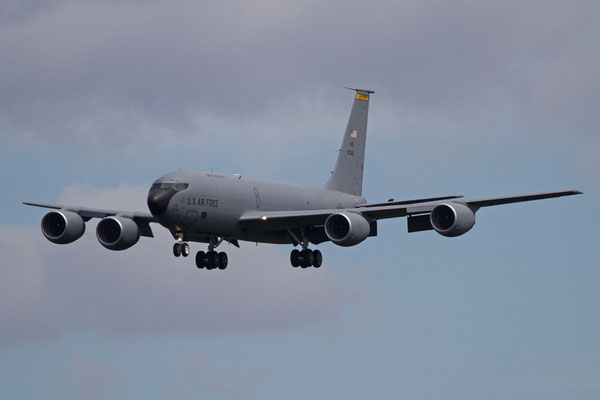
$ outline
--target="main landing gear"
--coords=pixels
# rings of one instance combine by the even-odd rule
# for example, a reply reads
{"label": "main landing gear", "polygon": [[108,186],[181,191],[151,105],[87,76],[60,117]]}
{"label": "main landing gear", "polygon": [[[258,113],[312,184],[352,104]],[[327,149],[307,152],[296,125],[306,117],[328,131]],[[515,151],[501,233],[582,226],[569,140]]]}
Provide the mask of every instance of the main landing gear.
{"label": "main landing gear", "polygon": [[[196,254],[195,261],[197,268],[201,269],[205,268],[209,270],[215,269],[219,269],[223,270],[227,268],[228,262],[228,255],[224,252],[218,252],[213,249],[217,248],[223,241],[223,238],[219,239],[215,237],[211,237],[209,243],[207,252],[202,251],[198,251]],[[188,255],[189,253],[189,246],[188,248]],[[175,253],[175,247],[174,248],[174,255]],[[187,244],[186,242],[182,246]]]}
{"label": "main landing gear", "polygon": [[[224,252],[217,252],[213,250],[221,243],[223,239],[220,240],[212,239],[209,245],[208,252],[198,251],[195,258],[196,266],[200,269],[205,268],[209,270],[216,269],[226,269],[228,262],[228,255]],[[184,243],[176,242],[173,246],[173,253],[176,258],[181,256],[186,257],[190,255],[190,248],[188,243]]]}
{"label": "main landing gear", "polygon": [[205,253],[204,251],[198,251],[196,255],[196,266],[200,269],[205,268],[211,270],[217,268],[223,270],[227,268],[228,262],[228,255],[224,252],[209,251]]}
{"label": "main landing gear", "polygon": [[312,266],[318,269],[322,264],[322,253],[318,250],[311,250],[307,248],[301,251],[297,249],[292,250],[290,257],[291,266],[296,267],[306,268]]}
{"label": "main landing gear", "polygon": [[309,240],[305,233],[304,229],[300,227],[301,239],[291,230],[287,231],[290,237],[294,239],[296,243],[300,243],[302,247],[302,250],[295,249],[291,251],[290,258],[291,266],[305,268],[312,266],[318,269],[322,264],[322,253],[318,250],[314,250],[308,249]]}

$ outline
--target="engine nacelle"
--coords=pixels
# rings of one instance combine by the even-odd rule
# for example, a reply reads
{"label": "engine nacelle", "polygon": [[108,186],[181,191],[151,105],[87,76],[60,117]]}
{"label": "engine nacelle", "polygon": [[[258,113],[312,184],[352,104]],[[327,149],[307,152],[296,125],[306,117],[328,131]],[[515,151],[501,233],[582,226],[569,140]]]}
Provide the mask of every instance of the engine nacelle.
{"label": "engine nacelle", "polygon": [[44,236],[50,241],[57,244],[67,244],[73,242],[78,239],[84,234],[86,225],[81,216],[74,212],[62,210],[48,212],[42,219],[41,229]]}
{"label": "engine nacelle", "polygon": [[443,236],[452,237],[459,236],[469,231],[475,225],[475,214],[470,208],[465,205],[457,203],[448,203],[435,206],[431,211],[430,220],[431,224],[435,230]]}
{"label": "engine nacelle", "polygon": [[334,243],[341,246],[353,246],[365,240],[370,235],[370,223],[361,214],[350,212],[339,212],[329,216],[326,220],[324,226],[327,237]]}
{"label": "engine nacelle", "polygon": [[138,225],[131,219],[119,216],[110,216],[102,219],[97,225],[96,234],[98,241],[106,248],[112,250],[124,250],[132,246],[137,243],[140,237],[140,231]]}

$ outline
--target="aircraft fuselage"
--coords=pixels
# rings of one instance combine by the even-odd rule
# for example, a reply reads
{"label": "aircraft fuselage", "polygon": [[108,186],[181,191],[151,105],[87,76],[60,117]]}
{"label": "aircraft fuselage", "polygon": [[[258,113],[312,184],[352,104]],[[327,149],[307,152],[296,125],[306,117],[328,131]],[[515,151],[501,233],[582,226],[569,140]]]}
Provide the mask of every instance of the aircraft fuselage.
{"label": "aircraft fuselage", "polygon": [[276,243],[291,243],[290,237],[284,230],[277,232],[245,231],[238,223],[240,216],[249,211],[274,211],[336,209],[352,208],[365,203],[365,198],[331,190],[303,185],[250,178],[239,175],[225,175],[194,171],[175,171],[162,176],[154,183],[148,194],[148,205],[153,215],[159,223],[175,234],[183,234],[186,240],[205,242],[212,236],[257,242]]}

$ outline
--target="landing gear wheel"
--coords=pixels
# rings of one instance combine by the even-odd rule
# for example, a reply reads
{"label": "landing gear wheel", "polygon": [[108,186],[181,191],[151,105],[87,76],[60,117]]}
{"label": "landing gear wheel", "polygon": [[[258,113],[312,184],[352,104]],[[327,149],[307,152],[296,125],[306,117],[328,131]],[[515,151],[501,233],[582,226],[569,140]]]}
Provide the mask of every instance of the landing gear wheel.
{"label": "landing gear wheel", "polygon": [[308,249],[304,250],[300,253],[301,262],[301,266],[302,268],[306,268],[312,265],[314,261],[314,256],[312,250]]}
{"label": "landing gear wheel", "polygon": [[188,243],[183,243],[181,246],[181,254],[184,258],[185,257],[189,256],[190,252],[190,248]]}
{"label": "landing gear wheel", "polygon": [[314,250],[313,253],[314,258],[313,261],[312,265],[316,268],[319,268],[322,264],[322,253],[318,250]]}
{"label": "landing gear wheel", "polygon": [[296,249],[293,249],[290,254],[290,260],[292,267],[298,267],[300,264],[299,257],[300,251]]}
{"label": "landing gear wheel", "polygon": [[198,251],[196,255],[196,264],[197,268],[201,269],[205,267],[205,259],[206,255],[204,251]]}
{"label": "landing gear wheel", "polygon": [[226,253],[224,252],[222,252],[218,254],[219,262],[218,268],[222,270],[226,269],[226,268],[228,264],[228,257]]}
{"label": "landing gear wheel", "polygon": [[310,266],[313,265],[314,261],[314,255],[312,250],[308,249],[307,250],[307,255],[306,259],[309,267]]}
{"label": "landing gear wheel", "polygon": [[210,269],[220,268],[220,261],[219,254],[215,251],[211,251],[207,253],[208,259],[208,264],[207,268]]}
{"label": "landing gear wheel", "polygon": [[176,242],[173,246],[173,253],[175,257],[177,257],[181,256],[182,252],[182,247],[180,243],[178,242]]}

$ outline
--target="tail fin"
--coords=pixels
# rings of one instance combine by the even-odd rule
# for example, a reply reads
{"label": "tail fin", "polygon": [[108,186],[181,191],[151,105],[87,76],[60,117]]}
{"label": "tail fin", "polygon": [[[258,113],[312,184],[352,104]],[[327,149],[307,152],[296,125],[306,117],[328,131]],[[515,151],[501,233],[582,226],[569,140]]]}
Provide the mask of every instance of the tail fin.
{"label": "tail fin", "polygon": [[334,170],[329,180],[324,187],[329,190],[333,190],[355,195],[362,196],[362,187],[368,116],[368,109],[370,96],[374,91],[364,89],[348,88],[355,91],[356,95],[342,142]]}

